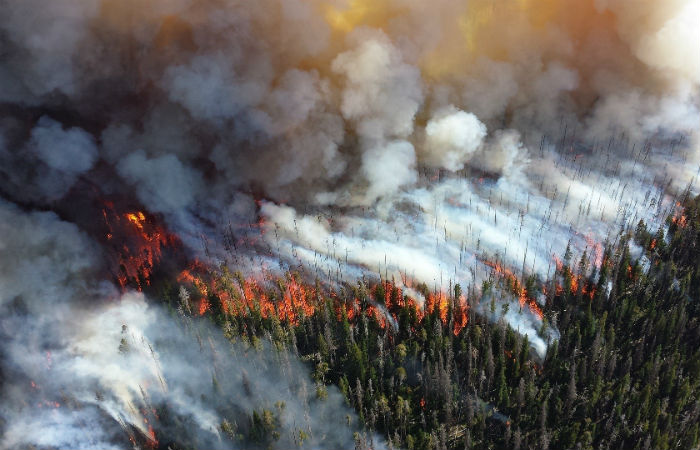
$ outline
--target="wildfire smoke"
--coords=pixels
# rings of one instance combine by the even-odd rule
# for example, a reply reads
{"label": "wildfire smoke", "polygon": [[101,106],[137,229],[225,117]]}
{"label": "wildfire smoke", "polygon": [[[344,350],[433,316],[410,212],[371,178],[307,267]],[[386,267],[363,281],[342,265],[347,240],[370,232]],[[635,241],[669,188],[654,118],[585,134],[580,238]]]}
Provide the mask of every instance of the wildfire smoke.
{"label": "wildfire smoke", "polygon": [[[0,336],[8,343],[0,352],[3,368],[0,447],[111,447],[125,431],[134,440],[164,446],[145,411],[149,396],[169,397],[172,408],[195,419],[199,441],[217,447],[216,412],[187,393],[210,391],[188,373],[193,361],[210,368],[215,351],[203,358],[182,336],[160,324],[164,313],[143,303],[160,281],[176,283],[192,315],[259,313],[295,324],[320,310],[321,287],[329,292],[366,281],[391,296],[373,296],[360,312],[361,298],[334,305],[342,318],[369,314],[388,328],[395,326],[397,308],[410,307],[420,319],[434,313],[457,334],[474,312],[490,316],[483,299],[516,306],[502,316],[542,355],[556,330],[541,336],[543,298],[565,292],[593,299],[598,295],[584,273],[573,273],[551,261],[570,247],[573,261],[585,256],[596,270],[606,266],[602,242],[613,242],[641,220],[656,228],[673,212],[672,226],[685,227],[687,220],[675,205],[682,194],[697,193],[698,144],[700,64],[700,1],[547,0],[406,2],[397,0],[264,0],[253,2],[230,0],[6,0],[0,4],[0,229]],[[22,405],[32,379],[44,392],[65,390],[81,408],[70,409],[55,395],[36,400],[61,403],[34,416]],[[189,351],[181,357],[144,349],[149,333],[161,342],[176,342]],[[256,372],[282,397],[280,377]],[[51,375],[37,370],[46,351],[52,351]],[[27,427],[49,430],[46,440],[21,433]],[[87,422],[96,430],[86,442],[75,438]],[[497,291],[484,292],[483,285],[496,277]],[[138,334],[121,333],[119,317]],[[120,353],[114,339],[137,351]],[[113,358],[122,357],[127,364],[115,367]],[[452,295],[457,283],[466,294]]]}

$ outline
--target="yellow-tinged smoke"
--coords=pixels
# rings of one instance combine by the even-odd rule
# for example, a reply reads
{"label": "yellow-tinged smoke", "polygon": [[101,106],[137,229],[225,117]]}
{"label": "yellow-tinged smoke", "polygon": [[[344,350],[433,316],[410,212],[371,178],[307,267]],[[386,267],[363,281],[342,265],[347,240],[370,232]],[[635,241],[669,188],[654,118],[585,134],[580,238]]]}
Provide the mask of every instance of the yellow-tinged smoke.
{"label": "yellow-tinged smoke", "polygon": [[[521,10],[525,12],[529,18],[532,25],[537,29],[542,29],[556,17],[562,9],[562,3],[558,0],[518,0],[517,3]],[[567,3],[571,6],[571,1]]]}
{"label": "yellow-tinged smoke", "polygon": [[388,14],[388,2],[368,0],[352,0],[345,6],[338,6],[326,4],[323,5],[324,15],[328,23],[336,32],[347,33],[361,25],[379,27],[384,26],[384,20]]}
{"label": "yellow-tinged smoke", "polygon": [[[330,62],[344,49],[346,37],[360,28],[380,29],[401,49],[407,59],[419,68],[427,81],[451,81],[475,76],[480,60],[532,65],[534,71],[555,60],[577,70],[581,76],[581,90],[593,89],[588,85],[595,72],[606,70],[621,78],[669,79],[675,74],[700,81],[700,54],[686,47],[697,33],[678,20],[678,16],[687,16],[700,11],[698,0],[640,1],[633,4],[620,0],[477,0],[421,2],[417,0],[311,0],[309,8],[313,12],[305,21],[311,29],[317,27],[319,21],[330,30],[329,40],[324,44],[318,39],[318,45],[326,47],[294,63],[302,69],[315,69],[327,76]],[[207,19],[198,10],[205,11],[211,0],[156,0],[147,8],[137,7],[133,1],[93,0],[99,7],[100,26],[118,32],[140,32],[144,25],[161,29],[154,37],[154,47],[164,51],[170,42],[193,47],[191,29]],[[284,28],[290,26],[283,10],[299,8],[280,4],[260,9],[265,11],[253,19],[262,32],[284,41],[283,57],[289,56],[302,22],[290,25],[298,29],[286,34]],[[240,8],[239,1],[231,1],[231,8]]]}
{"label": "yellow-tinged smoke", "polygon": [[[439,46],[436,53],[430,61],[451,61],[451,65],[443,63],[442,67],[450,66],[457,71],[468,71],[472,62],[485,58],[493,61],[518,62],[524,57],[531,59],[534,64],[543,63],[553,58],[568,59],[567,63],[577,66],[576,59],[570,59],[572,52],[571,45],[584,45],[590,32],[605,30],[608,36],[615,37],[614,22],[610,20],[610,14],[605,11],[598,11],[594,8],[593,1],[585,0],[574,2],[564,2],[560,0],[518,0],[514,2],[481,0],[469,1],[466,10],[457,19],[461,39],[456,40],[454,36],[446,36],[446,40],[462,42],[462,49],[448,44]],[[432,64],[422,67],[431,75],[453,76],[457,74],[450,71],[436,72]]]}
{"label": "yellow-tinged smoke", "polygon": [[[576,123],[576,136],[605,141],[613,129],[637,140],[662,130],[693,129],[700,114],[696,106],[700,79],[700,0],[642,1],[616,0],[257,0],[150,0],[146,6],[138,0],[55,0],[52,11],[35,7],[42,0],[9,0],[6,14],[11,46],[4,78],[7,101],[40,105],[44,95],[59,93],[90,115],[133,98],[156,103],[145,124],[133,125],[134,131],[178,119],[182,125],[194,121],[231,133],[206,154],[221,172],[241,170],[244,183],[279,166],[278,176],[262,176],[271,182],[268,191],[299,182],[304,193],[324,180],[328,189],[355,169],[366,151],[392,150],[410,167],[413,163],[460,167],[471,154],[460,142],[469,140],[458,134],[470,113],[488,128],[488,138],[501,129],[519,130],[526,140],[560,133],[561,124]],[[141,159],[151,160],[161,146],[144,138],[134,146],[145,151],[122,169],[138,171]],[[449,146],[427,156],[426,128],[431,121]],[[176,139],[178,161],[189,161],[198,153],[199,139]],[[105,133],[120,149],[125,135],[139,136],[116,121]],[[224,143],[246,144],[266,152],[229,151]],[[108,81],[121,80],[119,89],[105,90]],[[323,191],[322,202],[335,201]],[[172,136],[179,136],[180,127],[173,127]],[[137,121],[125,113],[124,122]],[[297,170],[287,170],[290,159]]]}
{"label": "yellow-tinged smoke", "polygon": [[[668,30],[668,24],[674,17],[696,1],[655,2],[649,1],[635,2],[634,7],[617,0],[471,0],[459,2],[436,1],[425,7],[416,1],[382,0],[350,0],[345,4],[319,4],[326,22],[339,39],[361,27],[379,28],[388,34],[410,42],[412,56],[426,78],[430,80],[451,79],[470,73],[474,62],[486,58],[493,61],[519,62],[526,58],[535,65],[554,60],[562,61],[572,67],[581,69],[584,79],[593,70],[592,66],[609,65],[611,71],[634,71],[639,63],[687,72],[681,65],[682,55],[696,58],[700,56],[679,50],[677,30]],[[666,55],[662,50],[666,45],[670,47]]]}
{"label": "yellow-tinged smoke", "polygon": [[[396,31],[405,31],[406,23],[421,25],[420,14],[437,15],[439,37],[431,39],[425,47],[417,46],[417,61],[425,77],[432,80],[455,76],[468,71],[471,63],[481,57],[496,61],[508,61],[524,42],[538,43],[539,35],[546,34],[550,26],[557,26],[557,21],[566,21],[567,14],[563,14],[562,0],[519,0],[513,1],[474,0],[448,5],[444,2],[437,2],[427,11],[409,3],[390,0],[352,0],[347,4],[342,6],[323,4],[324,17],[331,29],[341,37],[360,27],[379,28],[391,35]],[[568,8],[581,24],[588,22],[594,12],[591,1],[582,1],[589,6],[583,16],[580,5]],[[437,21],[427,21],[432,28]],[[569,24],[560,23],[561,27]]]}

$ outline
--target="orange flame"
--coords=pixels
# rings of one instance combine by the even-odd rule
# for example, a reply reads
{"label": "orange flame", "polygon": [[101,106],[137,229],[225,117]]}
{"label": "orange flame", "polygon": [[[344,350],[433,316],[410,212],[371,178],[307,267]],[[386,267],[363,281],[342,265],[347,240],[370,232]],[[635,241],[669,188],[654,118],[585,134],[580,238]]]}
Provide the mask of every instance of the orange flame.
{"label": "orange flame", "polygon": [[683,207],[680,202],[676,202],[674,215],[671,219],[671,222],[676,225],[680,228],[685,228],[687,225],[687,218],[685,214],[685,211]]}
{"label": "orange flame", "polygon": [[155,433],[151,425],[149,423],[148,428],[149,447],[153,448],[157,448],[159,444],[159,442],[156,437]]}
{"label": "orange flame", "polygon": [[430,314],[431,314],[437,309],[440,318],[443,324],[447,324],[448,302],[447,297],[444,292],[440,292],[435,294],[431,294],[427,297],[425,307],[425,311]]}
{"label": "orange flame", "polygon": [[687,220],[686,215],[681,213],[677,213],[674,217],[671,218],[672,222],[672,223],[676,224],[679,228],[685,228],[687,225]]}
{"label": "orange flame", "polygon": [[484,261],[485,264],[493,269],[495,273],[500,275],[506,279],[511,290],[518,298],[519,304],[521,308],[526,307],[541,321],[543,317],[543,313],[541,309],[534,298],[529,297],[527,291],[513,272],[498,263],[488,261]]}
{"label": "orange flame", "polygon": [[125,216],[129,221],[135,225],[140,229],[143,230],[143,224],[145,220],[145,216],[144,213],[139,211],[140,212],[133,213],[129,213],[125,214]]}
{"label": "orange flame", "polygon": [[182,271],[177,278],[178,282],[192,286],[204,296],[200,301],[199,313],[202,315],[211,310],[211,303],[205,298],[210,294],[217,298],[224,314],[231,315],[247,316],[253,311],[258,311],[263,318],[274,316],[295,325],[299,325],[301,317],[308,317],[315,313],[317,306],[317,300],[316,289],[308,287],[290,275],[285,281],[279,280],[280,298],[273,296],[254,279],[241,279],[237,285],[222,286],[221,280],[208,271],[202,263],[195,261],[189,268]]}
{"label": "orange flame", "polygon": [[[565,266],[557,256],[553,255],[557,268],[557,272],[561,273],[564,277],[570,277],[571,281],[570,293],[574,295],[578,294],[580,289],[581,294],[588,297],[591,301],[594,299],[596,291],[595,287],[590,285],[584,278],[583,274],[574,274],[569,267]],[[558,296],[564,294],[564,287],[557,282],[555,294]],[[601,259],[601,266],[608,263],[607,259]]]}
{"label": "orange flame", "polygon": [[[317,287],[303,283],[295,276],[289,275],[272,283],[278,287],[277,291],[268,287],[263,287],[259,281],[253,278],[240,278],[234,283],[222,281],[225,277],[219,277],[198,261],[195,261],[178,275],[177,281],[192,288],[196,294],[200,294],[198,313],[202,315],[212,311],[211,298],[217,299],[221,312],[226,315],[246,317],[255,311],[263,318],[275,317],[294,326],[300,325],[303,318],[312,316],[317,313],[324,300]],[[379,303],[368,305],[364,311],[365,316],[373,317],[381,328],[386,328],[390,321],[397,324],[400,308],[412,308],[419,323],[427,313],[437,312],[443,324],[448,325],[450,311],[448,297],[444,292],[429,295],[423,308],[412,298],[403,296],[400,288],[391,282],[383,282],[385,290],[383,297],[374,299]],[[361,313],[360,300],[356,298],[351,301],[344,301],[331,291],[330,297],[333,301],[337,319],[340,320],[344,312],[350,322],[356,321]],[[464,296],[456,301],[452,313],[453,322],[452,332],[457,336],[467,324],[469,306]]]}
{"label": "orange flame", "polygon": [[210,304],[208,300],[204,297],[202,297],[200,301],[199,310],[199,315],[201,316],[205,314],[210,308]]}
{"label": "orange flame", "polygon": [[456,337],[461,331],[468,323],[468,313],[469,305],[464,297],[460,297],[458,306],[456,305],[454,313],[454,321],[453,333]]}
{"label": "orange flame", "polygon": [[113,243],[116,257],[113,271],[122,289],[124,289],[130,284],[140,290],[151,283],[152,271],[161,259],[163,249],[176,243],[176,238],[168,233],[151,218],[141,211],[137,211],[120,214],[116,212],[113,202],[106,202],[102,212],[108,231],[106,235],[107,240]]}

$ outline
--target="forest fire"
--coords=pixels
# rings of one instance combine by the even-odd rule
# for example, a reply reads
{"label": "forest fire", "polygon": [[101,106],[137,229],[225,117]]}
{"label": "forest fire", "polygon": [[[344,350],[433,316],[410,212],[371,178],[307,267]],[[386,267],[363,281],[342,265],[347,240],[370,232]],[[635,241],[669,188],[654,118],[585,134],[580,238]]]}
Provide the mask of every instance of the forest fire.
{"label": "forest fire", "polygon": [[592,249],[594,257],[593,261],[596,267],[599,268],[602,266],[604,253],[602,245],[598,242],[594,241],[590,235],[587,234],[583,236],[586,242],[588,248]]}
{"label": "forest fire", "polygon": [[310,289],[303,284],[298,282],[294,277],[291,277],[286,284],[286,289],[281,289],[283,293],[281,305],[278,302],[278,314],[282,320],[286,320],[295,325],[299,324],[299,316],[307,317],[313,315],[316,309],[314,302],[314,298],[316,294],[315,290]]}
{"label": "forest fire", "polygon": [[[299,325],[301,318],[313,315],[318,305],[316,290],[300,282],[293,276],[276,280],[277,291],[266,289],[254,278],[245,279],[240,274],[232,275],[226,270],[219,274],[215,274],[200,261],[195,260],[188,269],[183,270],[177,277],[178,282],[188,286],[197,297],[199,305],[198,310],[199,316],[211,311],[220,311],[223,315],[240,316],[248,316],[255,312],[263,318],[268,318],[274,316],[281,320],[286,321],[294,325]],[[218,303],[213,306],[212,302]]]}
{"label": "forest fire", "polygon": [[698,448],[700,440],[698,313],[700,103],[700,46],[700,0],[630,2],[621,0],[405,1],[379,0],[245,1],[103,0],[4,0],[0,5],[2,35],[0,133],[0,360],[0,448],[445,448]]}
{"label": "forest fire", "polygon": [[148,433],[149,443],[148,443],[150,448],[158,448],[159,442],[156,437],[156,435],[152,425],[148,424]]}
{"label": "forest fire", "polygon": [[677,227],[682,229],[686,228],[688,222],[688,218],[686,214],[686,210],[680,202],[676,202],[672,215],[668,218],[670,219],[670,223]]}
{"label": "forest fire", "polygon": [[443,324],[447,324],[448,303],[447,296],[442,291],[436,294],[432,294],[427,297],[426,302],[425,309],[428,314],[433,313],[436,309]]}
{"label": "forest fire", "polygon": [[[570,293],[574,295],[580,294],[587,297],[592,301],[595,297],[596,289],[585,280],[583,274],[576,274],[555,255],[554,258],[557,270],[564,278],[564,283],[570,285]],[[564,293],[564,286],[556,282],[555,289],[555,295],[561,295]],[[601,260],[601,266],[607,264],[606,260]]]}
{"label": "forest fire", "polygon": [[208,300],[204,297],[200,300],[199,309],[198,311],[200,316],[204,315],[207,311],[209,311],[211,306]]}
{"label": "forest fire", "polygon": [[453,335],[457,336],[468,323],[468,312],[469,306],[466,300],[462,297],[460,297],[458,305],[455,305],[454,318]]}
{"label": "forest fire", "polygon": [[[317,313],[324,301],[318,285],[312,286],[306,283],[297,275],[288,274],[283,277],[265,277],[266,281],[231,273],[225,268],[219,271],[196,259],[179,272],[175,280],[187,290],[187,311],[203,317],[208,314],[247,317],[255,313],[264,319],[275,317],[294,326],[300,325],[304,317],[310,317]],[[156,218],[141,210],[118,212],[113,202],[105,201],[102,212],[107,229],[106,238],[113,250],[113,272],[121,288],[132,287],[140,291],[152,284],[153,272],[162,261],[164,249],[179,247],[179,239],[157,223]],[[373,296],[375,303],[365,303],[364,315],[374,318],[379,327],[396,326],[401,308],[410,308],[419,324],[429,314],[436,314],[444,326],[450,324],[453,335],[458,335],[468,322],[469,305],[464,295],[452,300],[445,292],[425,292],[423,305],[410,296],[404,296],[401,288],[391,281],[382,281]],[[338,319],[342,308],[350,321],[357,321],[361,308],[361,300],[343,301],[329,291]],[[522,305],[528,304],[530,309],[540,318],[539,308],[526,294],[511,272],[502,272],[512,275]]]}
{"label": "forest fire", "polygon": [[[264,319],[273,317],[295,326],[301,325],[303,319],[312,316],[320,311],[325,300],[318,287],[304,283],[296,274],[288,274],[283,278],[270,278],[264,283],[252,277],[245,278],[240,274],[232,274],[225,269],[216,274],[199,261],[194,261],[189,268],[182,271],[176,280],[188,289],[188,294],[194,296],[197,314],[202,316],[208,313],[234,317],[248,317],[255,314]],[[398,316],[401,308],[409,308],[419,324],[429,314],[437,314],[443,325],[447,325],[453,319],[452,332],[457,336],[468,323],[469,304],[462,295],[451,304],[446,293],[436,293],[427,295],[425,303],[422,307],[417,301],[408,296],[404,296],[400,287],[391,282],[386,281],[376,286],[373,298],[377,303],[367,303],[364,309],[364,314],[375,319],[380,328],[386,328],[390,323],[395,327],[398,322]],[[361,301],[357,297],[350,301],[341,300],[334,292],[328,292],[329,297],[332,301],[337,320],[342,320],[343,314],[351,322],[358,320],[362,311]]]}
{"label": "forest fire", "polygon": [[515,274],[510,270],[498,263],[488,261],[484,261],[485,264],[493,269],[495,273],[503,277],[507,281],[507,286],[513,294],[517,296],[519,304],[521,308],[527,306],[530,311],[540,320],[543,318],[543,313],[541,309],[534,298],[530,297],[525,287],[521,283]]}
{"label": "forest fire", "polygon": [[[458,335],[468,322],[468,315],[469,305],[465,297],[461,294],[451,305],[451,300],[445,292],[437,292],[427,293],[423,307],[420,306],[416,300],[408,296],[404,296],[400,287],[396,286],[393,282],[385,281],[384,286],[385,297],[384,301],[388,311],[390,311],[394,319],[397,320],[396,313],[400,308],[408,307],[413,310],[419,323],[423,321],[426,315],[436,313],[444,325],[448,325],[451,317],[453,320],[453,326],[452,330],[454,335]],[[411,281],[407,279],[403,279],[404,284],[411,285]]]}
{"label": "forest fire", "polygon": [[687,219],[685,215],[681,212],[679,212],[671,218],[672,223],[680,228],[685,228],[687,224]]}

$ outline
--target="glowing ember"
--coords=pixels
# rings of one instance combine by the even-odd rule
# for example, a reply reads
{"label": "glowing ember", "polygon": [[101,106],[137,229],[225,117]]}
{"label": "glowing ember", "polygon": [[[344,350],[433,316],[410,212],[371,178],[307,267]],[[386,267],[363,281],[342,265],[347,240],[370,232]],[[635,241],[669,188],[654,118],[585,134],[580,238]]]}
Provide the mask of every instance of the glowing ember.
{"label": "glowing ember", "polygon": [[143,224],[145,220],[145,216],[144,213],[139,211],[140,212],[134,213],[129,213],[125,214],[125,216],[129,221],[135,225],[140,229],[143,230],[144,227]]}
{"label": "glowing ember", "polygon": [[203,297],[200,301],[199,311],[199,315],[201,316],[205,314],[210,308],[210,304],[207,299]]}
{"label": "glowing ember", "polygon": [[153,448],[157,448],[159,443],[157,439],[154,431],[151,425],[149,425],[148,428],[148,436],[150,441],[149,443],[149,447]]}
{"label": "glowing ember", "polygon": [[[580,294],[588,297],[591,301],[595,297],[596,289],[588,281],[584,279],[582,274],[574,274],[569,267],[564,265],[558,257],[554,256],[558,274],[559,272],[564,278],[570,280],[570,293],[574,295]],[[556,285],[556,295],[562,295],[564,292],[564,287],[558,283]],[[607,265],[607,260],[601,261],[601,265]]]}

